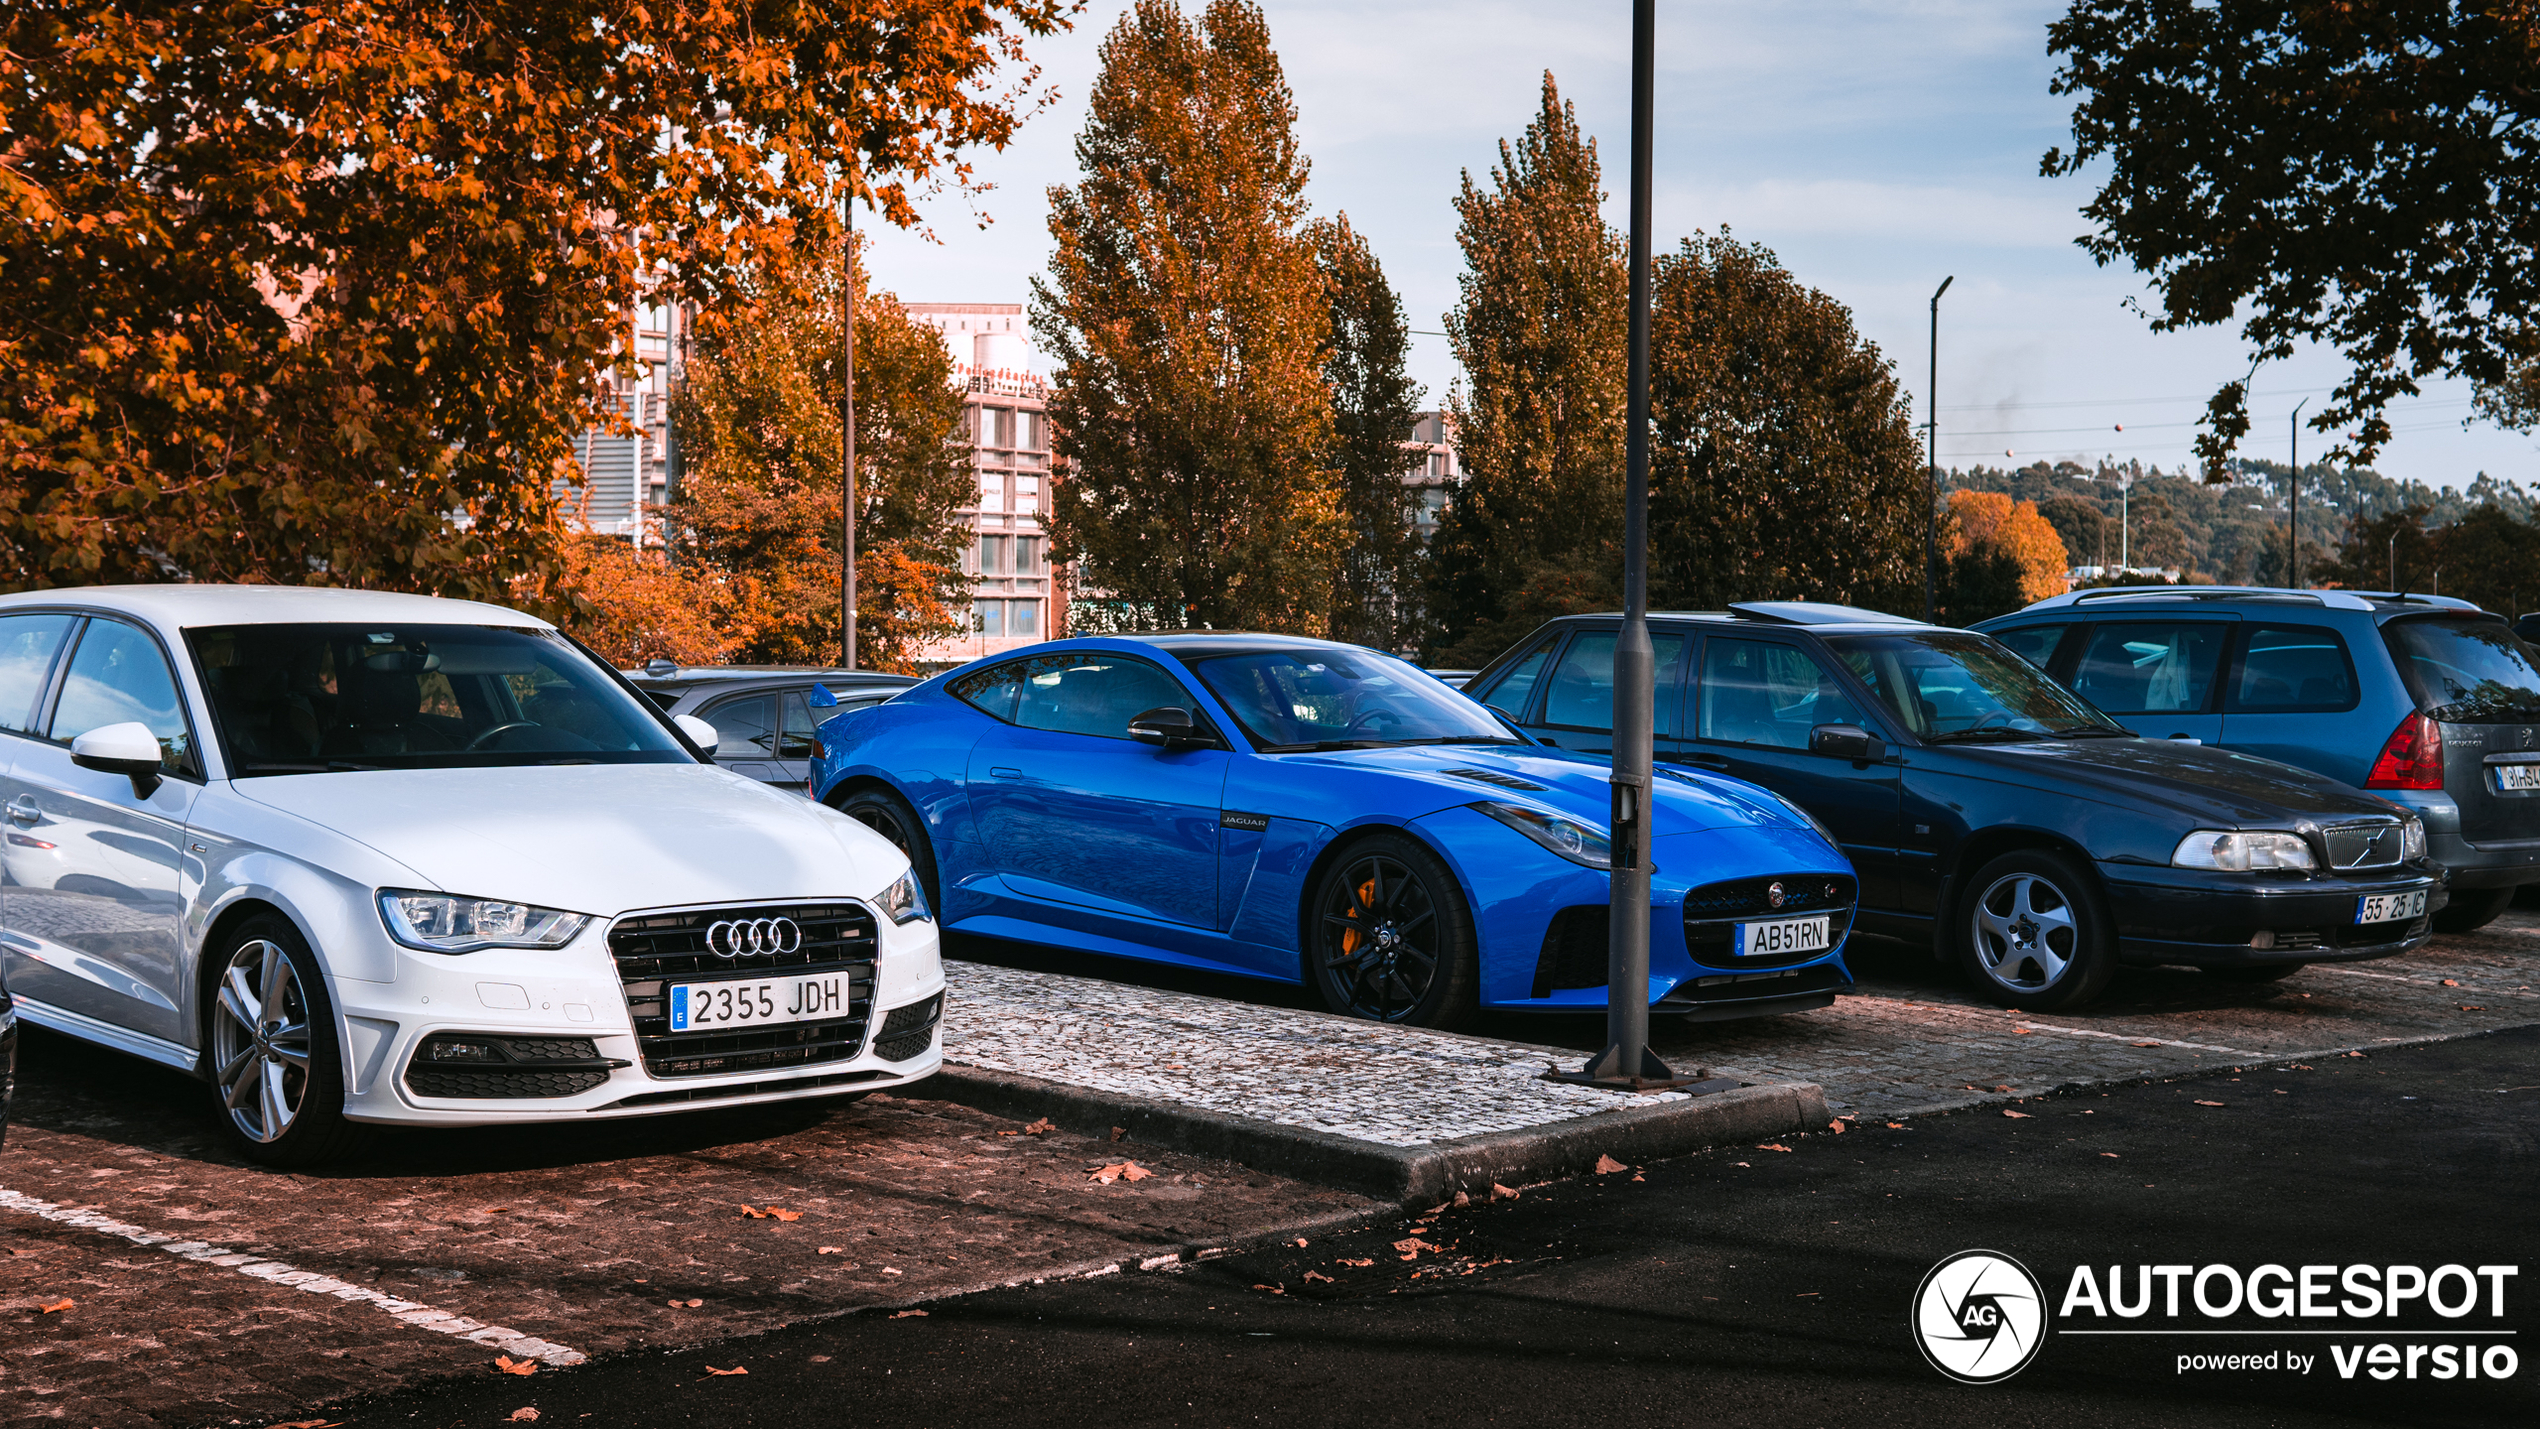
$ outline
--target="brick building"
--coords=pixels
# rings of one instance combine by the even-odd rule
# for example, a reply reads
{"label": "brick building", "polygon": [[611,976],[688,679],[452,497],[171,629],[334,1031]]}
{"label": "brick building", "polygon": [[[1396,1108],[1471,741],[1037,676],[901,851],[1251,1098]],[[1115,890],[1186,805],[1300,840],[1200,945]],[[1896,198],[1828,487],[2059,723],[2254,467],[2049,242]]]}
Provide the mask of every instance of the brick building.
{"label": "brick building", "polygon": [[1051,456],[1047,413],[1048,383],[1031,371],[1021,304],[909,303],[910,317],[942,332],[953,361],[955,383],[966,391],[964,430],[972,442],[978,483],[976,503],[961,513],[975,531],[963,567],[973,580],[972,632],[926,648],[919,657],[930,664],[958,663],[1064,635],[1066,596],[1047,556],[1046,516],[1050,509]]}

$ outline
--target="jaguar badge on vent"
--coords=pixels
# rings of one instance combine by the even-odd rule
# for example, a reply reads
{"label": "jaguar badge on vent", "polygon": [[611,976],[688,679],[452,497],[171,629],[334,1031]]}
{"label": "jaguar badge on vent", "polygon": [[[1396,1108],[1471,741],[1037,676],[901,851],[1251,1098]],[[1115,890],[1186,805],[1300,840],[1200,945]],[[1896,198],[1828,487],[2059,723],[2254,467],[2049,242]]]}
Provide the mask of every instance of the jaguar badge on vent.
{"label": "jaguar badge on vent", "polygon": [[1785,901],[1785,894],[1783,885],[1777,881],[1768,886],[1767,893],[1767,899],[1771,908],[1778,909],[1782,907]]}

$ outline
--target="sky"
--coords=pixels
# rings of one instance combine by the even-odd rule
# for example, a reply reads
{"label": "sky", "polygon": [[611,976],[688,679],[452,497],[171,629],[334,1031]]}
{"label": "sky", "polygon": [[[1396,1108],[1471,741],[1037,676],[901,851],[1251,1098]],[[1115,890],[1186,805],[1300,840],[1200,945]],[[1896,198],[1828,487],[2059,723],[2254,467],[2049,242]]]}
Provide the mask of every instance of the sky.
{"label": "sky", "polygon": [[[1746,0],[1742,3],[1660,0],[1653,174],[1657,250],[1699,228],[1769,246],[1798,280],[1838,298],[1906,381],[1920,422],[1929,399],[1930,296],[1943,278],[1938,363],[1941,462],[1953,466],[2115,458],[2175,470],[2188,461],[2204,399],[2247,371],[2247,355],[2230,328],[2155,335],[2127,299],[2154,306],[2132,268],[2101,268],[2076,245],[2093,181],[2039,176],[2039,157],[2068,138],[2071,101],[2051,95],[2046,28],[2062,9],[2025,0]],[[1346,212],[1383,262],[1414,328],[1412,375],[1441,406],[1458,371],[1441,330],[1461,266],[1452,200],[1467,169],[1480,180],[1534,113],[1547,69],[1601,145],[1613,224],[1626,223],[1630,7],[1626,0],[1509,3],[1505,0],[1263,0],[1297,106],[1317,213]],[[1070,33],[1031,48],[1054,97],[1006,150],[972,157],[984,195],[940,194],[925,204],[926,233],[880,230],[869,251],[874,282],[910,301],[1024,302],[1050,251],[1045,188],[1077,179],[1072,147],[1098,67],[1098,49],[1126,0],[1093,0]],[[2480,473],[2540,482],[2540,437],[2473,423],[2467,384],[2445,381],[2391,411],[2396,436],[2374,465],[2394,477],[2460,487]],[[2245,455],[2284,460],[2294,404],[2323,407],[2343,368],[2322,349],[2259,370]],[[2315,460],[2332,438],[2305,429],[2301,446]]]}

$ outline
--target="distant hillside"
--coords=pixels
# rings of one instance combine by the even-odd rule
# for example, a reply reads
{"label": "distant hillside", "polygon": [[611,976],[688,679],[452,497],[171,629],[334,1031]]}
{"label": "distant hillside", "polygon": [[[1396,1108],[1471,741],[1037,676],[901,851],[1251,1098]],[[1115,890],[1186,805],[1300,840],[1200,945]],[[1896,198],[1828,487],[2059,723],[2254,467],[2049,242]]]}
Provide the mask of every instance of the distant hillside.
{"label": "distant hillside", "polygon": [[[2094,471],[2071,462],[2039,463],[2013,470],[1985,467],[1944,473],[1943,489],[1994,491],[2032,502],[2059,531],[2074,566],[2128,564],[2136,568],[2180,567],[2189,581],[2229,584],[2280,584],[2285,579],[2287,468],[2283,463],[2245,460],[2232,484],[2211,486],[2190,475],[2164,474],[2136,463],[2103,464]],[[2540,492],[2481,473],[2466,491],[2393,480],[2371,470],[2310,465],[2303,470],[2300,520],[2305,574],[2332,560],[2352,518],[2369,521],[2419,504],[2429,508],[2428,522],[2446,525],[2491,502],[2517,521],[2532,522]],[[2130,502],[2122,496],[2119,482],[2132,478]]]}

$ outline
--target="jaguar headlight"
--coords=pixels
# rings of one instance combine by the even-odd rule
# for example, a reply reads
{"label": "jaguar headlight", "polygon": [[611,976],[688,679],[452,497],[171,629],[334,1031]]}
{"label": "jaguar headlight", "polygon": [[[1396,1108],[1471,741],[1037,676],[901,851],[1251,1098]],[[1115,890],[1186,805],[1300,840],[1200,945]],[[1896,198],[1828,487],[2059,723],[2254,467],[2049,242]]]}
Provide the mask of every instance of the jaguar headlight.
{"label": "jaguar headlight", "polygon": [[2238,872],[2283,869],[2315,869],[2317,865],[2309,843],[2301,836],[2290,832],[2198,830],[2178,844],[2171,861],[2173,866]]}
{"label": "jaguar headlight", "polygon": [[1790,813],[1821,837],[1830,849],[1840,852],[1841,847],[1830,828],[1810,812],[1783,796],[1774,795]]}
{"label": "jaguar headlight", "polygon": [[555,948],[570,942],[590,922],[590,916],[510,901],[482,899],[427,892],[381,890],[377,901],[386,927],[396,941],[410,947],[449,955],[491,948]]}
{"label": "jaguar headlight", "polygon": [[1588,825],[1532,808],[1484,800],[1469,806],[1516,830],[1558,857],[1584,866],[1604,870],[1610,868],[1610,844],[1606,834]]}
{"label": "jaguar headlight", "polygon": [[931,914],[925,900],[922,888],[912,868],[904,873],[881,893],[877,901],[880,908],[896,925],[929,919]]}

